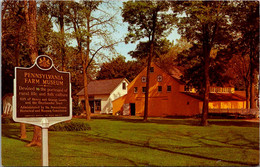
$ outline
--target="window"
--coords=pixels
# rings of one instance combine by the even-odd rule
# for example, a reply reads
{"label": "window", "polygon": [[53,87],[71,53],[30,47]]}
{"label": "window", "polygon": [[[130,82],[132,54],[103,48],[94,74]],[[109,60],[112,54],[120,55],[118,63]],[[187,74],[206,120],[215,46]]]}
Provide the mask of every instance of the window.
{"label": "window", "polygon": [[164,78],[160,75],[158,75],[157,78],[158,82],[161,82],[163,79]]}
{"label": "window", "polygon": [[138,92],[138,88],[136,87],[134,87],[134,93],[137,93]]}
{"label": "window", "polygon": [[154,71],[154,67],[150,67],[150,73],[153,73]]}
{"label": "window", "polygon": [[142,82],[146,82],[146,77],[144,75],[142,78]]}
{"label": "window", "polygon": [[146,91],[146,87],[142,87],[142,92],[145,93]]}
{"label": "window", "polygon": [[95,111],[101,111],[101,100],[95,100]]}
{"label": "window", "polygon": [[167,92],[171,92],[171,86],[169,84],[167,87]]}
{"label": "window", "polygon": [[184,87],[184,91],[187,92],[191,92],[192,91],[192,87],[187,85]]}
{"label": "window", "polygon": [[162,92],[162,86],[158,86],[158,92]]}
{"label": "window", "polygon": [[126,90],[126,83],[124,81],[122,84],[122,89],[125,90]]}
{"label": "window", "polygon": [[85,109],[85,100],[83,100],[81,101],[81,105],[83,109],[84,111]]}

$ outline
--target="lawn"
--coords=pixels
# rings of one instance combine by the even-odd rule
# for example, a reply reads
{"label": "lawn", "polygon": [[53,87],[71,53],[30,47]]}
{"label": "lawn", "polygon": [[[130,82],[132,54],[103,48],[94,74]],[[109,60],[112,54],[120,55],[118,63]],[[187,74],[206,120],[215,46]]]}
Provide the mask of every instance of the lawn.
{"label": "lawn", "polygon": [[[88,122],[92,130],[73,132],[63,132],[49,131],[49,165],[52,166],[148,166],[253,166],[259,164],[259,123],[242,120],[209,120],[210,126],[205,127],[197,126],[199,120],[193,119],[151,119],[147,122],[142,122],[141,118],[124,118],[116,119],[112,117],[95,118]],[[2,164],[5,166],[41,166],[41,148],[35,147],[24,147],[32,137],[33,131],[32,127],[28,125],[28,138],[24,140],[19,140],[19,124],[15,123],[2,125]],[[72,122],[85,122],[85,119],[73,119]]]}

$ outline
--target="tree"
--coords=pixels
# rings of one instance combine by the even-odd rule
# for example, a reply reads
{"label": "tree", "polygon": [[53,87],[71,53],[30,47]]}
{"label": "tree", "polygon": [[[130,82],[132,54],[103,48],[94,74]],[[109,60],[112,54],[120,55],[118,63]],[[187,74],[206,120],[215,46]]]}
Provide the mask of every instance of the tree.
{"label": "tree", "polygon": [[[36,8],[36,1],[34,0],[30,0],[29,2],[26,0],[24,0],[24,7],[26,23],[27,37],[29,48],[29,55],[31,62],[33,65],[38,55],[37,44],[37,29],[36,31],[37,26],[36,15],[37,15]],[[34,132],[32,141],[26,146],[41,146],[41,128],[38,126],[34,126]]]}
{"label": "tree", "polygon": [[[21,52],[22,48],[22,46],[26,45],[25,38],[24,39],[25,34],[24,27],[25,20],[24,11],[23,12],[24,5],[22,1],[3,1],[2,3],[3,7],[2,16],[2,61],[3,69],[5,69],[3,72],[2,76],[3,94],[13,92],[13,85],[14,67],[24,65],[26,65],[25,61],[22,61],[21,58],[24,58],[24,53]],[[27,137],[26,132],[26,128],[24,123],[21,123],[20,126],[21,133],[20,134],[20,138],[23,139]],[[26,55],[26,51],[22,51],[25,52]]]}
{"label": "tree", "polygon": [[[147,58],[149,54],[150,48],[150,43],[148,42],[142,42],[142,41],[135,47],[137,48],[133,51],[131,51],[128,53],[132,56],[131,57],[135,58],[139,61],[145,61]],[[161,39],[157,41],[155,41],[154,48],[153,56],[157,58],[161,57],[160,56],[165,54],[169,52],[171,44],[169,40],[165,39]]]}
{"label": "tree", "polygon": [[[100,1],[82,1],[78,2],[67,2],[69,10],[68,12],[68,16],[65,20],[66,24],[73,30],[72,36],[75,40],[76,38],[77,46],[78,53],[81,58],[83,71],[83,75],[84,91],[87,120],[91,120],[90,114],[91,114],[89,105],[87,84],[88,86],[87,73],[89,68],[95,56],[103,48],[111,48],[114,44],[110,37],[111,33],[106,30],[110,29],[114,30],[114,21],[115,15],[111,15],[100,9],[99,6],[103,3]],[[97,43],[96,46],[100,46],[99,48],[95,48],[92,44],[94,42],[90,39],[97,37],[102,40]],[[98,18],[94,13],[95,11],[99,11]],[[105,2],[108,4],[110,2]]]}
{"label": "tree", "polygon": [[193,46],[188,53],[193,57],[197,57],[199,61],[203,63],[203,67],[199,65],[199,63],[194,62],[193,68],[198,69],[203,69],[204,76],[202,76],[204,83],[203,88],[204,96],[202,116],[201,123],[204,126],[208,124],[207,120],[208,112],[209,93],[210,79],[209,71],[210,67],[211,60],[212,50],[215,49],[225,48],[228,43],[230,38],[232,40],[231,33],[228,28],[229,24],[228,2],[204,1],[192,1],[182,2],[174,1],[172,3],[176,12],[178,12],[180,20],[178,26],[178,32],[190,42]]}
{"label": "tree", "polygon": [[[182,72],[185,68],[183,67],[188,63],[180,63],[182,60],[181,58],[178,62],[178,55],[185,50],[187,50],[193,46],[184,38],[181,38],[176,40],[176,44],[174,45],[169,46],[169,50],[165,53],[163,53],[160,55],[159,56],[159,60],[158,58],[157,62],[160,66],[162,68],[166,71],[170,73],[171,73],[172,68],[170,67],[177,67],[179,62],[179,67],[177,68],[182,68]],[[187,66],[186,68],[188,68]]]}
{"label": "tree", "polygon": [[256,76],[259,71],[259,1],[243,1],[241,2],[233,2],[233,6],[232,10],[240,11],[238,12],[233,12],[231,16],[232,16],[232,23],[237,26],[232,27],[234,32],[236,32],[236,37],[234,41],[234,50],[235,50],[233,54],[238,55],[242,58],[239,58],[245,61],[245,63],[241,68],[244,70],[240,69],[238,75],[243,78],[246,91],[247,102],[250,101],[250,104],[247,104],[247,109],[248,108],[256,108],[255,93],[255,86],[257,78]]}
{"label": "tree", "polygon": [[143,64],[139,61],[125,61],[125,57],[121,56],[117,56],[119,57],[113,58],[108,62],[106,62],[101,65],[101,68],[97,75],[97,79],[105,79],[122,78],[127,78],[130,82],[136,77],[139,72],[141,72]]}
{"label": "tree", "polygon": [[134,42],[138,41],[141,39],[146,38],[150,46],[149,48],[149,52],[147,60],[146,89],[145,97],[144,114],[144,121],[146,121],[148,116],[148,104],[149,88],[150,68],[152,57],[153,57],[155,41],[157,41],[166,36],[170,31],[173,24],[176,18],[168,13],[169,7],[169,2],[165,1],[138,1],[136,2],[130,1],[124,2],[123,7],[122,13],[123,21],[129,23],[128,30],[128,34],[125,40],[127,44],[129,41]]}

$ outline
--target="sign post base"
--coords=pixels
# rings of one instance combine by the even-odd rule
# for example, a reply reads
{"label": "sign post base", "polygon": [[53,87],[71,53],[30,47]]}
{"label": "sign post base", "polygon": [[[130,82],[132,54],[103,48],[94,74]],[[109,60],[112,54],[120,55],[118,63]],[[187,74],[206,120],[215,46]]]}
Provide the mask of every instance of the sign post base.
{"label": "sign post base", "polygon": [[48,130],[49,124],[47,119],[45,118],[43,119],[42,120],[42,166],[49,166],[49,158],[48,143]]}

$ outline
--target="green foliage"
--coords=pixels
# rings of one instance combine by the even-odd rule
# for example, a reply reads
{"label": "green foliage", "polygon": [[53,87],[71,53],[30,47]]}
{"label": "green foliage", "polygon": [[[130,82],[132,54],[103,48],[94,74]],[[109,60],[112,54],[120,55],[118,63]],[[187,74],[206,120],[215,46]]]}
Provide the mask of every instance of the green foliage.
{"label": "green foliage", "polygon": [[[223,86],[227,83],[229,78],[224,76],[225,70],[231,57],[230,55],[224,54],[223,50],[228,49],[229,45],[233,38],[230,27],[231,27],[230,20],[230,4],[227,2],[221,1],[188,1],[176,2],[172,2],[175,12],[179,14],[178,31],[181,35],[187,39],[193,46],[179,54],[177,60],[178,64],[185,67],[185,76],[184,80],[188,82],[202,91],[204,91],[206,86],[205,84],[207,79],[209,81],[207,86],[215,84],[219,86]],[[205,73],[210,77],[206,79]]]}
{"label": "green foliage", "polygon": [[[138,61],[142,60],[146,60],[150,52],[150,43],[148,42],[140,42],[137,46],[135,50],[134,51],[130,51],[129,53],[132,57],[137,59]],[[171,44],[171,42],[169,40],[165,39],[160,39],[162,40],[155,41],[154,48],[154,54],[153,52],[154,57],[158,57],[157,58],[169,52]]]}
{"label": "green foliage", "polygon": [[13,119],[11,118],[13,117],[3,117],[2,115],[1,120],[2,122],[0,123],[5,124],[14,123]]}
{"label": "green foliage", "polygon": [[245,90],[247,86],[245,82],[250,82],[256,78],[255,76],[259,73],[259,1],[250,1],[246,2],[244,1],[242,2],[237,2],[233,4],[232,11],[240,11],[238,12],[232,12],[231,19],[232,17],[232,24],[237,26],[232,26],[232,30],[234,31],[235,38],[232,44],[232,49],[227,53],[234,56],[230,62],[230,67],[227,74],[233,78],[234,84],[237,88],[241,88]]}
{"label": "green foliage", "polygon": [[[147,38],[147,40],[151,41],[152,33],[155,32],[155,39],[159,39],[158,40],[162,37],[164,37],[169,34],[173,27],[172,26],[176,19],[172,14],[166,12],[168,11],[170,6],[168,1],[163,1],[128,1],[123,3],[122,15],[123,19],[124,22],[128,22],[129,26],[128,27],[128,35],[125,40],[127,44],[129,41],[134,42],[139,40],[143,38]],[[156,23],[156,27],[155,28],[153,24],[154,19]],[[158,17],[154,18],[155,14]]]}
{"label": "green foliage", "polygon": [[83,111],[83,110],[82,106],[76,105],[74,106],[73,107],[73,115],[77,115],[76,116],[80,115]]}
{"label": "green foliage", "polygon": [[63,123],[59,123],[54,125],[49,128],[50,131],[82,131],[91,130],[91,128],[88,123],[82,122],[61,122]]}
{"label": "green foliage", "polygon": [[126,78],[130,81],[132,81],[143,68],[143,64],[141,62],[137,61],[125,61],[125,57],[121,56],[117,56],[119,57],[113,58],[108,62],[102,64],[101,68],[97,75],[97,79],[105,79],[122,78]]}

